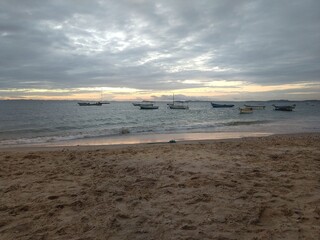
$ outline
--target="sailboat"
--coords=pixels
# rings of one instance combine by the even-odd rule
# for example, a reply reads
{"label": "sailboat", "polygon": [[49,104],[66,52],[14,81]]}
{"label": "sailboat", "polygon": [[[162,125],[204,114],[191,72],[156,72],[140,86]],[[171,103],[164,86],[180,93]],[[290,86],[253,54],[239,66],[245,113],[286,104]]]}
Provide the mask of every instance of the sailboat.
{"label": "sailboat", "polygon": [[101,100],[96,102],[78,102],[78,105],[81,106],[102,106],[104,104],[111,104],[108,102],[102,101],[102,91],[101,93]]}
{"label": "sailboat", "polygon": [[[173,100],[172,105],[170,102],[168,105],[170,109],[177,109],[186,110],[190,108],[186,105],[183,105],[184,102],[180,101],[176,101],[175,103],[174,97],[174,93],[173,95]],[[180,104],[175,104],[177,103],[182,103]]]}
{"label": "sailboat", "polygon": [[103,100],[103,92],[101,92],[101,101],[97,102],[103,104],[110,104],[110,102],[104,101]]}

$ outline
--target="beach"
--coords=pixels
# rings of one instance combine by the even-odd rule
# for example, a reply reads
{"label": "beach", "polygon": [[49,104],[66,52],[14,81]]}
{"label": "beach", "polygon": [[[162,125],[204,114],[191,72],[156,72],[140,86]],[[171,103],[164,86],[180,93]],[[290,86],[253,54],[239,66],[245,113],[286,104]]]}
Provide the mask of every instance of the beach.
{"label": "beach", "polygon": [[8,148],[0,150],[0,239],[140,239],[320,239],[320,133],[310,134],[275,135],[263,137],[248,137],[237,139],[178,141],[174,143],[160,143],[94,146]]}

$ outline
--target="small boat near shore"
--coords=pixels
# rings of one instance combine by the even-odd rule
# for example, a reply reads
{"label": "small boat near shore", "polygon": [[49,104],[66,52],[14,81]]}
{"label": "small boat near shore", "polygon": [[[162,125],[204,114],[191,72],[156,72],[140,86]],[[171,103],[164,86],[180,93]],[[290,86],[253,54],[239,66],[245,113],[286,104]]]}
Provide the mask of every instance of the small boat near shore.
{"label": "small boat near shore", "polygon": [[238,113],[243,114],[249,114],[253,113],[253,109],[249,107],[245,107],[243,108],[239,108],[239,109],[240,112]]}
{"label": "small boat near shore", "polygon": [[232,104],[218,104],[211,102],[212,107],[215,108],[230,108],[235,106]]}
{"label": "small boat near shore", "polygon": [[260,105],[246,105],[246,104],[243,106],[250,108],[252,108],[254,110],[264,110],[266,106]]}
{"label": "small boat near shore", "polygon": [[281,106],[272,104],[274,105],[272,105],[274,108],[274,110],[279,111],[293,111],[293,108],[294,110],[296,106],[295,104],[291,105],[283,105]]}

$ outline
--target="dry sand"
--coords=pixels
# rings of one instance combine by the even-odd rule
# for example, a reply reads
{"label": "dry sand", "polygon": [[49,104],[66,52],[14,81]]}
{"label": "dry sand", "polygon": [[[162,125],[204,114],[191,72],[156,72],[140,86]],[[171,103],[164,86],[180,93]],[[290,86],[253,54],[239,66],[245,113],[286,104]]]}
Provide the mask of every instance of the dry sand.
{"label": "dry sand", "polygon": [[320,133],[306,135],[285,135],[243,139],[163,144],[151,144],[119,146],[82,147],[45,149],[1,150],[0,159],[0,239],[175,239],[320,239]]}

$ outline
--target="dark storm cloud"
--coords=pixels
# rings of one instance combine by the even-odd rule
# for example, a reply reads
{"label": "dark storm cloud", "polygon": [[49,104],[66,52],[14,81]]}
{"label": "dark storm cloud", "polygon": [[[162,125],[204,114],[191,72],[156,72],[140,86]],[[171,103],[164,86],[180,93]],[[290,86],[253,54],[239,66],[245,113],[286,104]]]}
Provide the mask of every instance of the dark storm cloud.
{"label": "dark storm cloud", "polygon": [[[100,1],[86,0],[68,1],[5,0],[0,2],[0,88],[49,88],[108,87],[123,87],[154,90],[160,90],[199,87],[206,83],[219,80],[242,81],[264,85],[271,85],[288,83],[319,82],[320,70],[320,0],[257,1],[205,0],[199,1],[184,0],[174,1],[147,1],[140,0]],[[183,80],[197,79],[203,81],[198,84],[186,84]]]}

